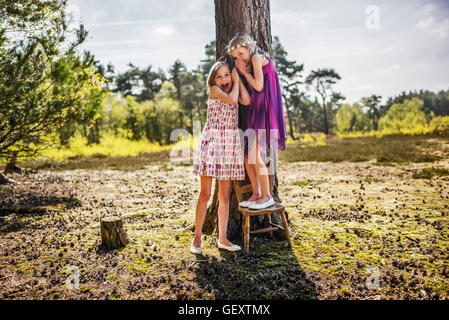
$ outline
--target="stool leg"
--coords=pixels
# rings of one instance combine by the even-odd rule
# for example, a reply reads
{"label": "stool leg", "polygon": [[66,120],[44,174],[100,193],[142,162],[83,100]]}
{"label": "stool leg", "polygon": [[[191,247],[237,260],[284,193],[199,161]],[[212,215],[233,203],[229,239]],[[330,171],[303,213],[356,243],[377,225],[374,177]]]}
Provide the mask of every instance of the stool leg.
{"label": "stool leg", "polygon": [[285,236],[287,240],[288,244],[290,247],[292,246],[290,237],[288,228],[287,221],[286,219],[284,210],[282,210],[281,213],[282,220],[285,234]]}
{"label": "stool leg", "polygon": [[242,213],[242,240],[244,243],[245,235],[245,227],[246,215]]}
{"label": "stool leg", "polygon": [[[268,212],[268,214],[266,214],[267,223],[267,227],[271,227],[271,216]],[[273,232],[271,231],[269,231],[269,234],[270,238],[273,238]]]}
{"label": "stool leg", "polygon": [[244,253],[248,253],[249,249],[250,231],[250,217],[247,215],[245,215],[244,218],[245,227],[244,228]]}

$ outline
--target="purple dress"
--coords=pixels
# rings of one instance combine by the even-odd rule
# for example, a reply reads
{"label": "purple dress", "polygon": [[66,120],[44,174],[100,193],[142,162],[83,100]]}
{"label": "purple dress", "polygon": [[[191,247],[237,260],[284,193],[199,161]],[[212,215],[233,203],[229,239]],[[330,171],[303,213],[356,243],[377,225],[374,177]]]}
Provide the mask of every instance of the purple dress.
{"label": "purple dress", "polygon": [[[268,57],[269,62],[262,68],[264,83],[263,90],[259,92],[253,88],[251,92],[250,106],[248,111],[247,126],[246,130],[253,129],[258,139],[260,149],[267,153],[267,145],[280,151],[285,150],[286,130],[281,90],[277,73],[273,61]],[[248,138],[245,134],[245,141],[246,141],[244,153],[246,158],[248,155]],[[269,137],[271,133],[273,136]]]}

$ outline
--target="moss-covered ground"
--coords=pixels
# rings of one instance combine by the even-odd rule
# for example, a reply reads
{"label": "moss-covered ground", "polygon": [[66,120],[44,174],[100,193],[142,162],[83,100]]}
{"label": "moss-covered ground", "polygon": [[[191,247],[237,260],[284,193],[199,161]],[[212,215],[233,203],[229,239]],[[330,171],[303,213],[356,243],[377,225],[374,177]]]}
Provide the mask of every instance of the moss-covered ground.
{"label": "moss-covered ground", "polygon": [[[126,158],[78,158],[62,163],[24,163],[25,174],[11,176],[18,184],[0,186],[0,299],[449,299],[449,137],[444,136],[428,136],[339,139],[329,138],[326,146],[308,146],[292,143],[280,154],[278,175],[280,196],[288,214],[293,247],[289,249],[284,241],[252,236],[249,255],[218,250],[215,235],[203,237],[203,255],[196,256],[189,253],[195,209],[199,188],[199,178],[191,174],[191,166],[171,163],[167,153]],[[100,246],[100,219],[107,215],[118,215],[123,218],[130,243],[120,250],[107,251]],[[70,288],[71,281],[75,266],[79,272],[79,287]]]}

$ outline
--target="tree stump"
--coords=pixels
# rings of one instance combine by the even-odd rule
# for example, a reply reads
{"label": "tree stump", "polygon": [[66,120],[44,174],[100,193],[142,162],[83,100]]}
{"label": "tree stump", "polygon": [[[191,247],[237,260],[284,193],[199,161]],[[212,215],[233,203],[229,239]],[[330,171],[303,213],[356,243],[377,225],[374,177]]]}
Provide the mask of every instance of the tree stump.
{"label": "tree stump", "polygon": [[120,217],[113,216],[111,217],[106,217],[101,220],[101,233],[102,245],[108,249],[117,249],[124,246],[128,243],[128,239],[125,230],[124,230],[122,221]]}

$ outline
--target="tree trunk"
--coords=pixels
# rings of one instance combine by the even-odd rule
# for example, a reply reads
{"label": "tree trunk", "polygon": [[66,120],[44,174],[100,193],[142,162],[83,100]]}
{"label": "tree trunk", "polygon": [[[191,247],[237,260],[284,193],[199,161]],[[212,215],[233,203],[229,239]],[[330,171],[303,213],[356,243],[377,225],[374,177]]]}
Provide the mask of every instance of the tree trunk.
{"label": "tree trunk", "polygon": [[[225,55],[225,48],[227,44],[236,33],[241,32],[245,32],[251,35],[261,49],[272,55],[272,43],[269,0],[241,0],[237,1],[225,0],[215,0],[216,43],[216,59]],[[230,195],[229,212],[228,233],[227,235],[230,240],[241,239],[242,235],[242,218],[238,208],[238,201],[232,184]],[[212,202],[208,209],[203,228],[204,234],[211,234],[217,229],[218,215],[218,181],[216,181]],[[274,151],[272,162],[275,169],[273,177],[273,187],[272,194],[275,201],[281,202],[278,193],[278,180],[276,175],[277,161],[277,155]],[[246,121],[248,113],[248,108],[239,106],[239,127],[244,133],[246,129]],[[264,216],[251,217],[251,229],[265,227]],[[272,223],[283,225],[280,214],[272,214]],[[284,232],[275,232],[275,236],[284,237]],[[250,184],[245,168],[246,180],[242,183]]]}
{"label": "tree trunk", "polygon": [[287,103],[287,99],[284,95],[284,108],[286,109],[287,113],[288,121],[289,123],[290,135],[293,140],[297,140],[294,135],[292,119],[291,113],[288,107]]}
{"label": "tree trunk", "polygon": [[323,113],[324,117],[325,133],[328,134],[329,134],[329,128],[328,124],[327,113],[326,102],[324,97],[322,97],[323,101]]}
{"label": "tree trunk", "polygon": [[121,218],[113,216],[114,217],[109,217],[101,219],[101,233],[102,245],[108,249],[117,249],[121,247],[127,245],[128,241],[126,233],[123,227],[123,224]]}
{"label": "tree trunk", "polygon": [[7,177],[7,176],[0,172],[0,185],[2,185],[10,183],[16,183],[16,181]]}
{"label": "tree trunk", "polygon": [[183,116],[184,116],[182,111],[179,111],[179,122],[180,128],[183,128]]}
{"label": "tree trunk", "polygon": [[239,32],[245,32],[251,35],[261,49],[272,55],[272,45],[271,28],[269,0],[241,0],[237,1],[229,0],[215,0],[216,45],[216,59],[224,55],[227,43]]}
{"label": "tree trunk", "polygon": [[15,152],[13,156],[8,162],[4,170],[4,174],[11,173],[13,173],[12,172],[21,174],[22,173],[22,169],[21,168],[17,166],[17,152]]}

